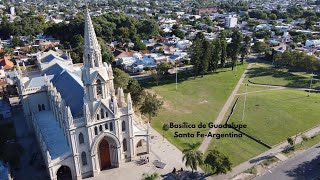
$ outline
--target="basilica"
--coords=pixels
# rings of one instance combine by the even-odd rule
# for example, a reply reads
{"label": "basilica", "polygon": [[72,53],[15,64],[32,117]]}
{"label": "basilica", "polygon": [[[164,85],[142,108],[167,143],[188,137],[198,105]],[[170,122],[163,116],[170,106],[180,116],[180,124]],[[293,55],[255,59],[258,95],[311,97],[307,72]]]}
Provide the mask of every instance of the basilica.
{"label": "basilica", "polygon": [[19,66],[17,72],[17,83],[19,95],[23,106],[24,113],[30,132],[35,135],[47,168],[50,179],[55,180],[68,178],[73,180],[96,176],[102,171],[112,168],[121,168],[122,164],[133,160],[142,154],[148,154],[150,150],[149,142],[150,136],[148,125],[140,123],[134,113],[131,97],[129,92],[126,96],[121,88],[115,90],[113,82],[114,77],[111,65],[102,61],[101,49],[94,30],[90,15],[88,10],[86,10],[85,28],[84,35],[84,48],[83,65],[73,64],[69,54],[60,54],[54,51],[45,52],[37,58],[39,67],[42,72],[38,75],[31,74],[27,75],[23,74]]}

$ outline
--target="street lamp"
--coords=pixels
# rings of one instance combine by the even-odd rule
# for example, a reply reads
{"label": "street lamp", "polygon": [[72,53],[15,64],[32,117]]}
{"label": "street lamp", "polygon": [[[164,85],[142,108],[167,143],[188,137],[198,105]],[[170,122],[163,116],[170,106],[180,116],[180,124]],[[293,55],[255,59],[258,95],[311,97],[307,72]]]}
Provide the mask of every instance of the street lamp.
{"label": "street lamp", "polygon": [[[314,75],[312,71],[312,73],[310,83],[309,90],[309,94],[310,94],[312,86],[313,77]],[[308,96],[309,96],[309,95],[308,94]]]}

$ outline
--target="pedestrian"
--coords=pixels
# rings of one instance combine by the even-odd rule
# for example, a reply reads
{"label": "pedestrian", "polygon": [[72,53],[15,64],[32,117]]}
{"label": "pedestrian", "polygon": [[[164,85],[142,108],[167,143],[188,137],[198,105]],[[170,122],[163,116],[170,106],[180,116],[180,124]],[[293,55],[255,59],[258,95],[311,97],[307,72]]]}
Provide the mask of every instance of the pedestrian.
{"label": "pedestrian", "polygon": [[172,173],[175,174],[176,172],[176,168],[174,166]]}
{"label": "pedestrian", "polygon": [[182,166],[180,171],[184,171],[183,170]]}
{"label": "pedestrian", "polygon": [[149,162],[149,157],[147,157],[147,162]]}

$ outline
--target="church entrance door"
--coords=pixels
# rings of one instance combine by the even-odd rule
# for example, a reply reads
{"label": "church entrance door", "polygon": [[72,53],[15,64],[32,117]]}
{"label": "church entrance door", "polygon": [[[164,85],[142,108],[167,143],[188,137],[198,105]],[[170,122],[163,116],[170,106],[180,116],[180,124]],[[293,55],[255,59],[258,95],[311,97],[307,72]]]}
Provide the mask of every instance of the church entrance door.
{"label": "church entrance door", "polygon": [[103,170],[107,169],[111,167],[110,154],[110,150],[108,141],[106,139],[102,139],[99,146],[100,163],[100,169]]}

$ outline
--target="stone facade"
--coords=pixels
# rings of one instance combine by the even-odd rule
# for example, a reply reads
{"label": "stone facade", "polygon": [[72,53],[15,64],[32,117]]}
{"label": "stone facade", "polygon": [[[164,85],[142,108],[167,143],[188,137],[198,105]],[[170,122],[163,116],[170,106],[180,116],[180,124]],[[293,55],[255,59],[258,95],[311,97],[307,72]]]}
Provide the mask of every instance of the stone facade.
{"label": "stone facade", "polygon": [[[53,180],[59,179],[60,174],[70,172],[72,179],[80,179],[92,176],[97,176],[101,170],[112,168],[121,168],[121,164],[133,160],[140,154],[145,153],[149,153],[149,133],[148,128],[143,128],[141,124],[136,123],[130,93],[128,93],[126,99],[122,89],[120,87],[115,93],[113,81],[113,72],[110,64],[102,62],[101,50],[96,37],[88,10],[86,13],[84,54],[83,65],[80,76],[66,69],[58,74],[48,75],[45,74],[37,79],[27,79],[21,75],[21,71],[18,68],[18,90],[22,103],[24,112],[29,128],[35,134],[47,166],[50,177]],[[61,86],[58,82],[65,72],[67,78],[62,79],[67,87],[69,78],[79,86],[73,86],[69,89]],[[72,97],[78,94],[72,92],[73,88],[82,88],[83,97]],[[56,121],[48,127],[40,121]],[[81,99],[82,104],[74,103]],[[50,131],[56,131],[56,133],[49,135]],[[40,119],[48,116],[47,120]],[[36,85],[30,86],[31,82]],[[53,135],[58,136],[53,139]]]}

